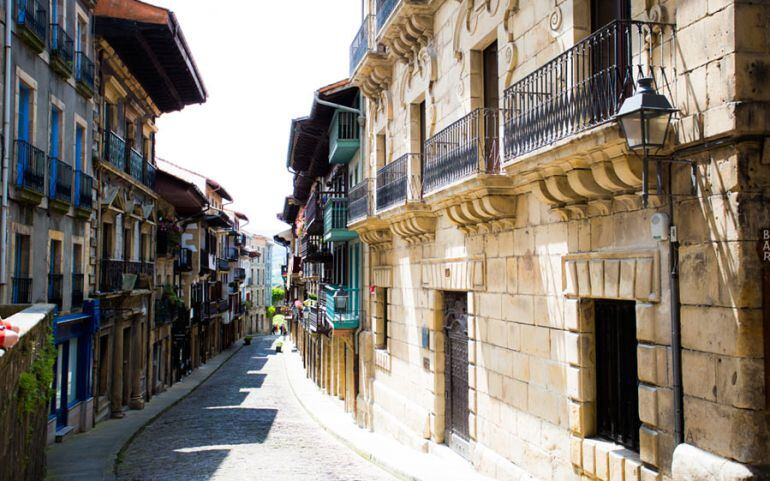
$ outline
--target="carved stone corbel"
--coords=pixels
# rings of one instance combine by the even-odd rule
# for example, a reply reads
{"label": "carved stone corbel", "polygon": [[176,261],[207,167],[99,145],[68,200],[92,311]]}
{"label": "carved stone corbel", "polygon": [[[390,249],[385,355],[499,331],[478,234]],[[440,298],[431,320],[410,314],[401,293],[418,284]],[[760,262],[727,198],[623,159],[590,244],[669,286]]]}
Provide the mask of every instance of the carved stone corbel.
{"label": "carved stone corbel", "polygon": [[437,216],[424,206],[409,207],[402,213],[390,220],[390,230],[411,245],[423,242],[429,242],[435,238],[435,231],[437,220]]}

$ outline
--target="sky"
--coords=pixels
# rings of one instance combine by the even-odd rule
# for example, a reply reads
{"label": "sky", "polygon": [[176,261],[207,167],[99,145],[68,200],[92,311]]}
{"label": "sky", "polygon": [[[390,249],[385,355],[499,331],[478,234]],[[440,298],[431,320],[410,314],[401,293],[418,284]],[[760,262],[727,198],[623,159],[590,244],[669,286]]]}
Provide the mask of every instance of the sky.
{"label": "sky", "polygon": [[233,0],[222,3],[222,8],[212,8],[217,2],[202,0],[146,0],[175,12],[208,92],[207,103],[187,107],[181,111],[163,115],[159,118],[156,153],[160,157],[200,173],[221,183],[235,200],[233,208],[246,214],[251,221],[246,230],[271,236],[289,227],[276,219],[276,214],[282,210],[285,197],[291,194],[291,177],[285,168],[290,119],[307,115],[312,105],[314,90],[347,77],[349,46],[361,23],[360,0]]}

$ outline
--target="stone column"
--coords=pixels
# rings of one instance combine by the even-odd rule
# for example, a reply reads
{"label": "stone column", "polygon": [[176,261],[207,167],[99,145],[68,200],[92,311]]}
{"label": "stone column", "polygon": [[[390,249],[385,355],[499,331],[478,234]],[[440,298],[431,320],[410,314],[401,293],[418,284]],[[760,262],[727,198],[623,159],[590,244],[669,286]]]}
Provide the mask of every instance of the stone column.
{"label": "stone column", "polygon": [[142,393],[142,377],[144,352],[142,348],[142,324],[136,317],[133,321],[132,331],[131,348],[132,352],[130,365],[131,373],[131,397],[129,401],[129,408],[134,409],[143,409],[144,405],[144,401]]}
{"label": "stone column", "polygon": [[125,417],[122,408],[123,382],[123,324],[120,319],[115,319],[113,326],[112,345],[113,362],[112,371],[111,396],[111,417],[118,418]]}
{"label": "stone column", "polygon": [[338,359],[337,368],[337,377],[338,383],[336,395],[341,399],[346,399],[346,373],[345,344],[343,339],[337,339],[337,355]]}

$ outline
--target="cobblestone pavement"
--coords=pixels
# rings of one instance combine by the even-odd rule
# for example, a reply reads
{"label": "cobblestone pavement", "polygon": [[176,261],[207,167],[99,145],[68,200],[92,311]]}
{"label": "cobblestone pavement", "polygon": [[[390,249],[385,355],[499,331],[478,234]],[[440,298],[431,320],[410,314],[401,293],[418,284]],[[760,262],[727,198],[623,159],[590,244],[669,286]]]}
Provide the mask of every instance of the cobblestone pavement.
{"label": "cobblestone pavement", "polygon": [[395,479],[362,458],[332,437],[312,420],[298,403],[289,387],[281,356],[270,349],[272,338],[255,338],[255,342],[241,350],[203,385],[144,429],[132,442],[123,455],[118,468],[119,481],[210,481],[285,480],[289,481],[322,480],[347,481],[359,480],[374,481]]}

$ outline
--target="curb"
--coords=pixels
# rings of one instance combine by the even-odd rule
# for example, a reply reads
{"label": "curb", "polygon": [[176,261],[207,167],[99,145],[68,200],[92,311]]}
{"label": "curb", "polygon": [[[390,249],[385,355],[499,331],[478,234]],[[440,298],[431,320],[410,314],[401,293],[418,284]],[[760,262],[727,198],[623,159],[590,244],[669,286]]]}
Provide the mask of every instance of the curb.
{"label": "curb", "polygon": [[[289,375],[285,357],[283,358],[284,372],[293,395],[305,411],[320,427],[362,458],[397,478],[404,481],[425,481],[424,479],[415,476],[403,470],[384,460],[372,452],[361,448],[351,440],[339,434],[330,428],[318,417],[312,412],[298,394]],[[291,347],[296,347],[292,341]]]}
{"label": "curb", "polygon": [[161,410],[136,430],[114,455],[111,464],[111,471],[107,478],[103,476],[103,479],[109,479],[113,480],[117,479],[117,475],[119,462],[125,452],[135,439],[140,434],[150,425],[156,421],[161,416],[188,397],[205,383],[237,354],[246,346],[242,344],[228,356],[214,369],[195,386],[182,396]]}

